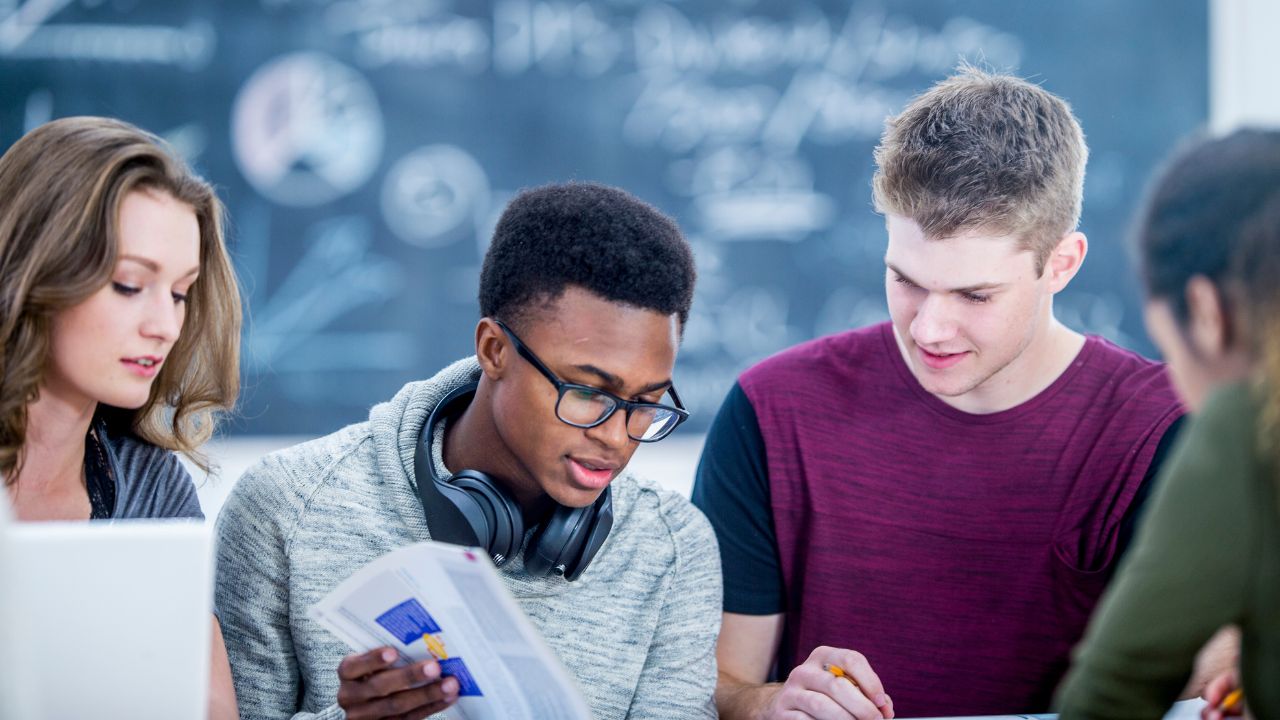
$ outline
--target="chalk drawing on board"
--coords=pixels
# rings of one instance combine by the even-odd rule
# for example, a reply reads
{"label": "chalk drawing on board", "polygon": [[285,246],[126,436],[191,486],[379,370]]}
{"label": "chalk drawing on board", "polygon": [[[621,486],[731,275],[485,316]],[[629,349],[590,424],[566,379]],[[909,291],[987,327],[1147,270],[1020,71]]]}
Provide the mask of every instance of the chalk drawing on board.
{"label": "chalk drawing on board", "polygon": [[[881,288],[845,286],[838,288],[828,296],[817,315],[812,333],[812,337],[820,337],[879,323],[889,319],[886,300]],[[882,292],[875,292],[878,288]]]}
{"label": "chalk drawing on board", "polygon": [[1055,317],[1065,325],[1080,332],[1099,335],[1123,347],[1136,347],[1136,339],[1122,330],[1125,314],[1124,302],[1116,295],[1108,292],[1093,293],[1086,290],[1070,290],[1055,299]]}
{"label": "chalk drawing on board", "polygon": [[28,0],[24,2],[7,2],[1,7],[5,12],[0,18],[0,54],[9,55],[22,46],[54,16],[72,2],[72,0]]}
{"label": "chalk drawing on board", "polygon": [[[1019,13],[1017,1],[980,6],[947,0],[790,3],[783,0],[490,0],[239,0],[191,5],[115,0],[0,0],[0,26],[27,36],[9,44],[31,61],[0,51],[3,141],[53,117],[82,113],[119,115],[165,136],[216,182],[234,210],[237,268],[250,291],[258,340],[245,339],[247,382],[260,390],[245,406],[256,415],[244,428],[256,432],[329,430],[422,369],[452,360],[458,346],[425,336],[413,307],[427,302],[442,329],[474,322],[477,277],[495,219],[514,189],[557,179],[596,179],[624,186],[677,218],[695,248],[700,278],[676,373],[684,400],[699,412],[690,428],[703,428],[734,375],[759,357],[793,342],[883,319],[883,221],[871,208],[872,150],[888,116],[966,57],[980,66],[1026,75],[1069,98],[1080,111],[1092,143],[1083,226],[1094,246],[1086,271],[1056,302],[1066,323],[1116,338],[1120,326],[1146,351],[1136,292],[1113,244],[1151,162],[1180,134],[1204,120],[1203,2],[1174,0],[1179,21],[1158,34],[1139,21],[1169,0],[1133,0],[1137,9],[1117,18],[1104,0],[1083,2],[1070,13]],[[384,137],[363,185],[280,201],[288,187],[264,194],[236,163],[231,107],[260,67],[285,54],[304,50],[344,64],[370,86]],[[317,275],[338,298],[308,299],[281,290],[301,260],[314,265],[321,236],[339,231],[316,222],[340,214],[366,217],[370,247],[351,262],[378,273],[376,254],[431,285],[425,293],[399,288],[389,301],[339,288],[337,269]],[[482,164],[489,200],[475,197],[475,212],[404,158],[433,142],[460,148]],[[1117,50],[1116,72],[1094,78],[1095,65],[1071,59],[1065,28]],[[350,147],[349,133],[340,132],[334,148],[268,143],[268,156],[281,145],[303,175],[338,166],[326,154]],[[1152,86],[1144,57],[1179,58],[1179,87]],[[1121,123],[1105,122],[1127,106],[1113,98],[1148,97],[1167,111]],[[265,116],[301,136],[282,90]],[[388,369],[410,357],[419,362],[405,370]],[[217,33],[190,32],[206,20]]]}
{"label": "chalk drawing on board", "polygon": [[409,332],[385,332],[337,333],[327,330],[334,322],[362,307],[379,306],[400,295],[406,284],[404,272],[396,262],[371,252],[372,232],[367,219],[353,216],[329,219],[311,229],[302,256],[276,290],[255,307],[254,321],[249,330],[249,359],[277,373],[313,371],[322,368],[367,369],[403,369],[412,366],[414,354],[402,350],[413,346]]}
{"label": "chalk drawing on board", "polygon": [[[630,146],[660,148],[673,156],[665,178],[668,190],[693,199],[686,218],[705,236],[716,241],[756,240],[798,242],[833,226],[838,204],[826,193],[816,191],[810,156],[801,148],[804,141],[831,146],[878,137],[885,120],[910,97],[906,91],[885,86],[884,82],[910,72],[947,70],[962,58],[978,59],[990,46],[995,62],[1017,64],[1023,52],[1018,38],[967,18],[952,18],[939,30],[930,30],[901,15],[886,15],[875,2],[851,7],[838,29],[822,14],[801,13],[788,22],[746,16],[709,23],[688,17],[679,9],[664,5],[644,6],[635,21],[637,63],[645,82],[624,119],[621,134]],[[721,84],[714,78],[725,71],[749,76],[784,68],[791,76],[782,89],[762,82]]]}
{"label": "chalk drawing on board", "polygon": [[533,2],[526,0],[500,0],[494,4],[493,41],[494,67],[500,74],[518,75],[535,69],[552,76],[572,73],[583,78],[598,77],[612,69],[620,60],[625,48],[623,32],[612,24],[610,18],[589,3]]}
{"label": "chalk drawing on board", "polygon": [[751,146],[729,145],[691,159],[673,161],[668,175],[669,185],[673,191],[693,197],[693,220],[705,235],[719,241],[757,240],[798,241],[812,233],[830,227],[836,213],[835,203],[828,195],[815,191],[812,170],[807,160],[795,154],[762,152]]}
{"label": "chalk drawing on board", "polygon": [[807,336],[788,323],[790,303],[786,295],[776,288],[753,286],[747,286],[739,289],[725,299],[719,311],[719,325],[723,347],[735,359],[752,362],[757,361],[781,349],[800,342]]}
{"label": "chalk drawing on board", "polygon": [[208,134],[200,123],[192,122],[181,125],[160,133],[161,137],[189,163],[196,164],[201,156],[209,145]]}
{"label": "chalk drawing on board", "polygon": [[438,144],[419,148],[397,160],[385,178],[381,194],[381,208],[388,226],[399,238],[412,245],[423,247],[439,247],[471,235],[486,223],[491,204],[489,182],[486,172],[470,154],[454,145]]}
{"label": "chalk drawing on board", "polygon": [[490,194],[490,205],[486,215],[477,227],[475,238],[477,261],[482,261],[487,253],[497,226],[506,207],[516,195],[516,191],[504,190],[493,190]]}
{"label": "chalk drawing on board", "polygon": [[299,207],[325,204],[360,188],[375,171],[382,152],[384,133],[382,116],[374,90],[360,73],[324,54],[305,52],[281,56],[258,69],[241,88],[233,105],[232,144],[235,161],[242,174],[259,193],[278,204]]}
{"label": "chalk drawing on board", "polygon": [[422,68],[454,68],[466,73],[477,74],[487,69],[489,63],[490,37],[481,19],[460,16],[446,11],[441,3],[416,0],[364,0],[355,2],[339,2],[326,8],[323,15],[323,24],[327,32],[334,37],[352,36],[355,41],[354,53],[357,64],[367,68],[394,66]]}
{"label": "chalk drawing on board", "polygon": [[43,88],[33,92],[29,95],[25,104],[24,121],[24,133],[28,132],[53,119],[53,94],[49,89]]}
{"label": "chalk drawing on board", "polygon": [[0,3],[0,56],[32,60],[85,61],[171,65],[194,71],[208,66],[216,47],[216,31],[210,23],[202,20],[192,20],[182,27],[144,24],[53,24],[49,21],[70,4],[72,0],[28,0],[22,3]]}
{"label": "chalk drawing on board", "polygon": [[707,145],[752,141],[757,138],[778,98],[776,90],[762,83],[733,87],[720,87],[700,79],[682,79],[674,75],[653,72],[637,97],[622,126],[623,136],[630,144],[641,147],[656,145],[673,154],[686,153]]}

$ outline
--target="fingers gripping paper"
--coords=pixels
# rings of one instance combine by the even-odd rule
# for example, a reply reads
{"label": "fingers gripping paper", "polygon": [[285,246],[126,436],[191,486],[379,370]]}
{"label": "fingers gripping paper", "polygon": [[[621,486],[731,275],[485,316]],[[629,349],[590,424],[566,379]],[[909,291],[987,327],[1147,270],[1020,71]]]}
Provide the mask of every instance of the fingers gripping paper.
{"label": "fingers gripping paper", "polygon": [[455,546],[428,542],[405,547],[383,556],[358,571],[311,608],[311,616],[358,652],[389,645],[400,652],[399,666],[435,657],[444,676],[456,678],[460,688],[460,701],[445,714],[459,720],[533,719],[551,717],[586,720],[590,715],[586,703],[570,677],[502,585],[487,557],[481,552]]}

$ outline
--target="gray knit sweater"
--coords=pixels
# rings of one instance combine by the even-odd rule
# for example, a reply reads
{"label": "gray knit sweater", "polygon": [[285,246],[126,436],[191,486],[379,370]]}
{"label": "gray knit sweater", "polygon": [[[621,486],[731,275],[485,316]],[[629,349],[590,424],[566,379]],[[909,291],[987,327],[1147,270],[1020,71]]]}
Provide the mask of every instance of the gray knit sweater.
{"label": "gray knit sweater", "polygon": [[[218,517],[216,600],[243,718],[344,718],[336,703],[338,663],[352,651],[307,616],[307,609],[364,564],[400,546],[430,538],[412,475],[417,436],[433,407],[450,390],[474,379],[479,369],[473,358],[450,365],[430,380],[408,384],[390,401],[373,407],[369,419],[322,438],[269,455],[242,476]],[[716,679],[715,646],[721,611],[720,564],[714,535],[706,519],[684,498],[625,473],[612,483],[615,526],[599,553],[577,582],[529,576],[518,555],[500,569],[503,582],[580,686],[596,718],[669,719],[716,717],[712,699]],[[437,470],[447,475],[437,446]]]}

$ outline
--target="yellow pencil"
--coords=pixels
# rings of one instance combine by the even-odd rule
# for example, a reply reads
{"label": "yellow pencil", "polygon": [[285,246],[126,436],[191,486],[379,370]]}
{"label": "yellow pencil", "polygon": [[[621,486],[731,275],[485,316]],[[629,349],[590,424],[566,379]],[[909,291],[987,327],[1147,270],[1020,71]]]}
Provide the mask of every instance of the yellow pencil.
{"label": "yellow pencil", "polygon": [[854,687],[859,687],[856,681],[845,671],[840,666],[833,664],[824,664],[824,670],[839,678],[844,678],[854,685]]}
{"label": "yellow pencil", "polygon": [[1219,710],[1223,712],[1231,712],[1242,698],[1243,692],[1242,688],[1237,688],[1225,697],[1219,706]]}

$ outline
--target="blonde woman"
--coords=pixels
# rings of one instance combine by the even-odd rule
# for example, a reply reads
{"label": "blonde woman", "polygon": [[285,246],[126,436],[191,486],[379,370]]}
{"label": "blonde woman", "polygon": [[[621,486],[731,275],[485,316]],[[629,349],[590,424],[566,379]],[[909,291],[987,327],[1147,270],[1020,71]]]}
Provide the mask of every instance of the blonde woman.
{"label": "blonde woman", "polygon": [[[124,122],[104,118],[78,117],[56,120],[31,131],[0,157],[0,471],[15,517],[22,521],[202,517],[193,482],[174,454],[181,451],[205,466],[197,449],[213,432],[216,412],[232,408],[238,391],[238,351],[241,316],[238,289],[222,236],[222,206],[211,188],[156,137]],[[237,718],[235,697],[220,628],[214,617],[210,718]]]}

